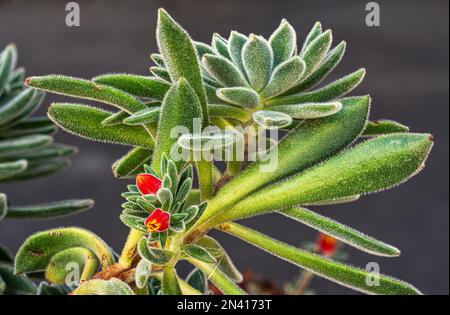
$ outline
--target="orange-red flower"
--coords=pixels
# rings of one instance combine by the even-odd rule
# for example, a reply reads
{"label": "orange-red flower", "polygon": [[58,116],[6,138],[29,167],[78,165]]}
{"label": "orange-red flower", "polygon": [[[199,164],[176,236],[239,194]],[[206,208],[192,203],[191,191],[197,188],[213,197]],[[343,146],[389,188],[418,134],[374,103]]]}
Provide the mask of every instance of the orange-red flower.
{"label": "orange-red flower", "polygon": [[333,237],[323,233],[321,233],[318,238],[317,243],[317,251],[322,254],[326,256],[332,256],[335,252],[337,248],[338,244],[338,240]]}
{"label": "orange-red flower", "polygon": [[159,208],[156,208],[149,216],[145,221],[145,224],[147,228],[150,233],[155,232],[162,232],[166,230],[170,227],[170,220],[171,216],[169,212],[166,212]]}
{"label": "orange-red flower", "polygon": [[161,187],[162,183],[161,179],[153,175],[144,173],[142,173],[137,175],[136,180],[136,184],[139,190],[143,195],[152,194],[156,194]]}

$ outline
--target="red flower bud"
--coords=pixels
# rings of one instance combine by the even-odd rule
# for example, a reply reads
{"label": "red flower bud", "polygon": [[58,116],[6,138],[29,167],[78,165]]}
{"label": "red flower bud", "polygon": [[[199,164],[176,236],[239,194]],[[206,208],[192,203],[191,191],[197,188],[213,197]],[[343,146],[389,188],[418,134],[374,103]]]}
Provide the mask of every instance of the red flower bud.
{"label": "red flower bud", "polygon": [[162,232],[168,229],[170,225],[170,220],[171,216],[169,212],[166,212],[159,208],[156,208],[149,216],[145,221],[145,224],[147,228],[150,233],[155,232]]}
{"label": "red flower bud", "polygon": [[318,238],[317,243],[317,251],[322,254],[326,256],[332,256],[335,252],[337,248],[338,244],[338,240],[333,237],[323,233],[321,233]]}
{"label": "red flower bud", "polygon": [[159,178],[155,176],[150,174],[142,173],[143,174],[138,174],[136,178],[136,184],[139,190],[143,195],[152,194],[156,194],[161,187],[162,183],[162,182]]}

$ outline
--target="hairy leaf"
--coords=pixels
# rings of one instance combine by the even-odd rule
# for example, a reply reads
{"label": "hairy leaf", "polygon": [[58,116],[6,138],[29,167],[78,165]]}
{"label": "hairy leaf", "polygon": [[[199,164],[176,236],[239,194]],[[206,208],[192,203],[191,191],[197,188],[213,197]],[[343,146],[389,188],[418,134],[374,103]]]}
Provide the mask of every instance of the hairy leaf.
{"label": "hairy leaf", "polygon": [[304,76],[306,78],[318,67],[325,57],[327,53],[331,46],[332,40],[332,34],[330,30],[327,30],[312,41],[305,50],[300,56],[304,61],[306,65]]}
{"label": "hairy leaf", "polygon": [[337,262],[321,256],[310,253],[269,237],[256,231],[234,223],[228,223],[221,226],[222,230],[264,250],[280,258],[312,272],[320,276],[337,283],[362,292],[373,294],[383,294],[416,295],[421,293],[416,288],[402,281],[383,275],[378,276],[379,285],[371,285],[367,283],[366,279],[372,279],[373,275],[368,271]]}
{"label": "hairy leaf", "polygon": [[136,172],[142,169],[144,164],[148,164],[151,160],[152,152],[153,151],[146,148],[138,147],[132,149],[124,156],[113,164],[112,168],[114,176],[120,178],[124,178],[129,176],[133,176]]}
{"label": "hairy leaf", "polygon": [[256,107],[259,103],[259,95],[253,89],[242,87],[230,87],[228,88],[222,88],[218,89],[216,93],[219,98],[225,101],[235,105],[241,106],[245,108],[252,108]]}
{"label": "hairy leaf", "polygon": [[46,269],[51,259],[60,252],[73,247],[82,247],[88,249],[93,252],[100,261],[103,268],[114,263],[114,258],[110,248],[103,240],[93,233],[81,228],[70,227],[68,228],[60,228],[39,232],[27,238],[16,254],[15,263],[15,274],[20,273],[42,271]]}
{"label": "hairy leaf", "polygon": [[244,68],[251,86],[258,92],[262,90],[269,81],[273,65],[273,51],[269,44],[263,37],[254,35],[252,33],[243,48],[242,53],[242,57]]}
{"label": "hairy leaf", "polygon": [[70,200],[67,200],[52,202],[44,204],[36,204],[28,206],[8,206],[8,212],[6,218],[13,219],[20,219],[24,218],[29,219],[39,219],[64,216],[82,212],[87,210],[93,207],[94,201],[90,199],[74,199]]}
{"label": "hairy leaf", "polygon": [[111,115],[111,113],[94,107],[79,104],[63,103],[54,103],[49,107],[48,114],[51,119],[60,127],[69,132],[88,139],[134,146],[139,146],[147,148],[153,148],[153,141],[150,135],[141,126],[126,126],[122,125],[112,126],[106,126],[102,125],[102,121]]}
{"label": "hairy leaf", "polygon": [[292,123],[292,118],[288,115],[281,112],[275,111],[264,110],[260,110],[253,113],[253,120],[259,125],[267,129],[275,129],[282,128],[288,126]]}
{"label": "hairy leaf", "polygon": [[305,69],[305,63],[300,57],[296,56],[280,64],[275,68],[268,84],[261,93],[261,98],[267,99],[281,94],[293,86],[297,82],[301,79],[302,76]]}
{"label": "hairy leaf", "polygon": [[315,119],[328,116],[333,115],[340,111],[342,108],[342,104],[336,100],[335,102],[321,103],[309,103],[297,104],[285,105],[269,106],[265,108],[268,110],[273,110],[281,112],[287,114],[295,119]]}
{"label": "hairy leaf", "polygon": [[324,87],[320,89],[313,91],[305,93],[297,94],[286,96],[282,96],[271,99],[267,101],[267,105],[277,105],[298,104],[303,103],[326,102],[340,97],[347,94],[357,86],[361,83],[365,75],[365,69],[360,69]]}
{"label": "hairy leaf", "polygon": [[128,74],[105,74],[93,78],[92,81],[98,83],[114,87],[136,96],[147,98],[162,100],[170,85],[166,82],[157,78]]}
{"label": "hairy leaf", "polygon": [[231,219],[241,218],[274,210],[283,209],[301,204],[314,202],[353,195],[375,192],[400,184],[421,170],[433,143],[429,134],[394,134],[379,137],[358,145],[351,149],[310,169],[291,177],[287,180],[270,186],[246,198],[230,209],[217,221],[224,222]]}
{"label": "hairy leaf", "polygon": [[366,136],[374,136],[386,134],[404,132],[408,132],[410,128],[406,126],[397,122],[390,120],[380,120],[378,121],[374,121],[368,122],[364,131],[363,135]]}
{"label": "hairy leaf", "polygon": [[216,260],[207,250],[202,247],[198,245],[192,244],[188,244],[183,247],[184,252],[189,256],[204,262],[209,263],[214,263],[217,261]]}
{"label": "hairy leaf", "polygon": [[110,280],[106,280],[96,279],[85,282],[75,290],[72,294],[77,295],[134,295],[134,293],[130,286],[124,282],[116,278],[111,278]]}
{"label": "hairy leaf", "polygon": [[21,152],[38,149],[48,145],[52,143],[53,139],[51,136],[43,135],[31,135],[22,137],[4,140],[0,140],[0,158],[5,157],[12,154],[16,154]]}
{"label": "hairy leaf", "polygon": [[357,248],[361,250],[375,255],[395,257],[400,255],[400,251],[396,248],[364,234],[352,228],[316,213],[305,208],[293,208],[279,211],[281,214],[305,224],[326,234],[330,235],[344,243]]}
{"label": "hairy leaf", "polygon": [[208,112],[205,91],[203,85],[199,61],[197,54],[191,39],[186,31],[175,21],[174,21],[164,9],[158,9],[157,38],[158,46],[166,64],[167,69],[173,82],[177,82],[180,78],[184,78],[189,84],[197,96],[201,106],[203,122],[205,126],[208,124]]}
{"label": "hairy leaf", "polygon": [[212,76],[219,82],[223,85],[229,87],[244,86],[245,88],[248,84],[243,76],[239,70],[232,62],[225,58],[220,56],[209,54],[205,54],[202,59],[202,62],[205,68],[211,76]]}
{"label": "hairy leaf", "polygon": [[274,67],[289,59],[293,55],[296,50],[297,46],[296,39],[296,33],[294,29],[287,20],[283,19],[278,27],[270,37],[269,40],[270,45],[273,51],[274,59]]}
{"label": "hairy leaf", "polygon": [[247,41],[247,37],[244,35],[240,33],[235,31],[231,31],[228,41],[228,49],[230,56],[230,57],[234,64],[238,66],[239,70],[243,73],[245,73],[245,71],[242,60],[242,49],[245,44]]}

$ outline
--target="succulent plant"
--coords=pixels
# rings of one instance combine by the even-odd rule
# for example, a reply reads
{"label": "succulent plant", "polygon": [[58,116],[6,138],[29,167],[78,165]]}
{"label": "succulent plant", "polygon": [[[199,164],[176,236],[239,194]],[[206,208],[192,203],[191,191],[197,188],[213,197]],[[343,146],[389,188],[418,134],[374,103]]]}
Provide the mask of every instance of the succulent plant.
{"label": "succulent plant", "polygon": [[[133,146],[128,154],[113,164],[114,175],[136,179],[122,196],[126,199],[120,219],[132,229],[116,263],[110,248],[94,233],[75,227],[44,231],[28,237],[16,256],[15,271],[23,274],[47,269],[47,280],[57,283],[67,275],[67,270],[59,268],[75,258],[83,272],[82,282],[72,294],[206,294],[209,280],[224,294],[245,294],[237,284],[242,278],[223,246],[208,234],[213,229],[220,230],[319,276],[359,291],[374,294],[419,294],[419,290],[407,283],[384,275],[378,275],[378,284],[373,286],[365,281],[372,273],[329,258],[330,250],[317,253],[295,247],[234,222],[244,218],[276,212],[304,224],[346,244],[374,255],[394,257],[401,253],[398,249],[306,208],[355,201],[363,195],[394,187],[418,173],[423,167],[433,142],[430,134],[409,133],[407,127],[392,121],[369,122],[370,96],[343,97],[363,79],[364,71],[360,70],[322,88],[312,90],[336,65],[343,56],[345,42],[328,52],[331,44],[331,31],[322,32],[320,24],[315,25],[301,48],[297,49],[295,32],[285,20],[268,40],[260,36],[245,36],[233,31],[228,41],[214,34],[212,47],[193,41],[185,30],[162,8],[158,15],[157,38],[159,53],[151,55],[158,67],[150,69],[155,76],[141,76],[129,74],[104,74],[89,80],[57,75],[27,78],[27,86],[60,94],[102,102],[116,108],[115,113],[83,104],[55,103],[49,107],[49,116],[62,128],[72,133],[95,140],[112,142]],[[277,152],[277,167],[269,172],[260,172],[266,161],[260,159],[249,165],[236,160],[229,160],[224,174],[211,161],[201,157],[195,160],[195,151],[189,151],[187,160],[174,159],[174,148],[184,148],[191,140],[206,141],[212,137],[195,132],[198,121],[202,128],[213,126],[238,132],[238,127],[256,124],[268,129],[277,127],[291,130],[270,152]],[[185,281],[177,275],[176,265],[184,259],[196,267]],[[183,136],[172,136],[171,131],[180,126],[187,130]],[[194,169],[199,183],[198,189],[192,189]],[[355,145],[361,137],[371,138]],[[41,253],[37,260],[33,252]]]}
{"label": "succulent plant", "polygon": [[[78,151],[75,147],[63,144],[53,143],[53,134],[57,131],[57,127],[46,117],[31,117],[43,102],[45,93],[32,88],[26,88],[23,81],[25,74],[24,68],[16,68],[17,60],[17,51],[15,46],[11,44],[0,53],[0,185],[18,181],[22,181],[49,175],[60,171],[69,165],[69,158]],[[76,199],[29,205],[17,205],[8,200],[6,194],[0,192],[0,219],[33,219],[46,218],[72,214],[87,210],[92,207],[93,201],[89,199]],[[13,275],[12,257],[8,250],[0,245],[0,294],[42,294],[63,290],[63,287],[54,287],[42,282],[37,288],[33,282],[24,275],[17,276]]]}

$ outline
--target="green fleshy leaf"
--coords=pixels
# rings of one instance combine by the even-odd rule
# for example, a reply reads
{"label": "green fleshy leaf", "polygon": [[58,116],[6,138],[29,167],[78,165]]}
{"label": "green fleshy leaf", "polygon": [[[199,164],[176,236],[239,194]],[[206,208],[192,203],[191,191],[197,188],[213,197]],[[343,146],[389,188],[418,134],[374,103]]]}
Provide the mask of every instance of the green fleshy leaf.
{"label": "green fleshy leaf", "polygon": [[210,75],[223,85],[229,87],[242,86],[246,87],[248,84],[243,76],[237,67],[229,60],[223,57],[216,55],[209,54],[205,54],[202,58],[203,65]]}
{"label": "green fleshy leaf", "polygon": [[172,266],[167,266],[164,272],[162,283],[162,294],[165,295],[182,295],[182,292],[178,281],[178,277],[175,268]]}
{"label": "green fleshy leaf", "polygon": [[242,135],[237,132],[231,131],[226,131],[216,134],[207,134],[203,135],[199,134],[185,134],[181,135],[178,139],[178,145],[184,149],[196,152],[201,151],[205,151],[210,152],[216,149],[228,147],[232,145],[237,142],[242,141]]}
{"label": "green fleshy leaf", "polygon": [[96,279],[85,282],[72,293],[75,295],[134,295],[133,291],[129,285],[116,278],[111,278],[110,280],[106,280]]}
{"label": "green fleshy leaf", "polygon": [[305,62],[306,66],[304,74],[304,78],[307,78],[318,67],[325,57],[331,46],[332,40],[332,34],[330,30],[327,30],[312,41],[305,50],[300,56]]}
{"label": "green fleshy leaf", "polygon": [[113,87],[82,79],[58,75],[48,75],[50,76],[34,77],[30,77],[25,80],[27,85],[39,89],[52,92],[58,94],[76,97],[84,99],[93,100],[108,104],[116,107],[126,112],[131,113],[144,109],[145,105],[133,96],[127,93]]}
{"label": "green fleshy leaf", "polygon": [[54,134],[57,130],[57,128],[49,118],[45,117],[38,117],[34,118],[31,118],[18,123],[4,131],[2,129],[1,133],[0,138],[5,137],[3,138],[16,137],[21,137],[35,134],[48,135]]}
{"label": "green fleshy leaf", "polygon": [[144,76],[128,74],[107,74],[99,76],[92,79],[92,81],[101,84],[108,85],[136,96],[147,98],[162,100],[165,94],[169,88],[170,84],[157,78],[148,77]]}
{"label": "green fleshy leaf", "polygon": [[20,110],[20,115],[17,115],[16,118],[8,123],[9,126],[14,126],[30,117],[42,104],[45,98],[45,94],[44,92],[35,90],[35,94],[31,101],[26,104],[23,109],[24,110]]}
{"label": "green fleshy leaf", "polygon": [[267,105],[279,105],[296,104],[305,103],[326,102],[343,96],[347,94],[359,85],[362,81],[365,75],[365,69],[360,69],[318,90],[313,91],[305,93],[291,95],[287,96],[283,96],[274,98],[267,101]]}
{"label": "green fleshy leaf", "polygon": [[144,288],[147,285],[149,277],[150,277],[151,273],[152,264],[147,261],[148,260],[142,259],[141,259],[137,265],[136,268],[135,276],[135,280],[136,286],[140,289]]}
{"label": "green fleshy leaf", "polygon": [[[158,146],[155,148],[152,159],[152,168],[156,170],[161,168],[160,167],[162,155],[170,156],[173,149],[177,142],[178,141],[171,136],[172,129],[175,127],[183,126],[193,133],[193,128],[194,118],[202,118],[201,105],[194,91],[186,80],[181,78],[177,83],[173,85],[167,93],[163,101],[156,139]],[[181,160],[176,162],[177,166],[179,167],[186,162]]]}
{"label": "green fleshy leaf", "polygon": [[165,82],[169,83],[172,82],[171,79],[169,72],[164,68],[158,67],[153,67],[150,67],[150,72],[162,81]]}
{"label": "green fleshy leaf", "polygon": [[22,172],[27,168],[28,164],[27,160],[18,160],[16,161],[8,162],[4,162],[0,163],[0,181],[7,179],[16,175]]}
{"label": "green fleshy leaf", "polygon": [[130,116],[130,114],[124,111],[119,111],[117,112],[112,114],[106,118],[101,122],[102,125],[107,126],[113,126],[122,124],[124,119],[125,119]]}
{"label": "green fleshy leaf", "polygon": [[[91,250],[81,247],[72,247],[57,253],[51,258],[45,273],[46,280],[53,284],[66,284],[68,280],[71,281],[84,281],[90,279],[98,270],[100,264],[99,259]],[[70,279],[71,273],[73,273],[74,269],[80,272],[79,279]]]}
{"label": "green fleshy leaf", "polygon": [[304,206],[314,206],[333,205],[347,203],[355,201],[360,199],[361,195],[351,195],[353,196],[348,196],[339,198],[335,198],[321,201],[304,204]]}
{"label": "green fleshy leaf", "polygon": [[123,120],[123,123],[127,125],[137,125],[154,124],[158,122],[161,110],[161,108],[159,107],[151,107],[137,112],[128,117]]}
{"label": "green fleshy leaf", "polygon": [[328,116],[333,115],[340,111],[342,108],[342,104],[336,100],[335,102],[323,103],[307,103],[291,105],[283,105],[271,106],[265,108],[268,110],[273,110],[281,112],[287,114],[295,119],[315,119]]}
{"label": "green fleshy leaf", "polygon": [[183,247],[184,252],[189,256],[204,262],[209,263],[214,263],[217,261],[216,260],[213,255],[210,254],[207,250],[202,247],[198,245],[192,244],[188,244]]}
{"label": "green fleshy leaf", "polygon": [[269,40],[270,45],[273,51],[274,58],[274,62],[273,66],[275,67],[280,64],[292,57],[297,48],[296,37],[296,33],[294,29],[287,20],[283,19],[278,27],[270,37]]}
{"label": "green fleshy leaf", "polygon": [[281,94],[293,86],[297,82],[301,79],[302,76],[305,69],[305,63],[300,57],[296,56],[278,65],[274,70],[271,79],[267,85],[261,93],[261,98],[267,99]]}
{"label": "green fleshy leaf", "polygon": [[111,115],[111,113],[94,107],[79,104],[61,103],[54,103],[49,107],[48,114],[51,119],[59,126],[63,129],[69,132],[88,139],[134,146],[139,146],[151,149],[153,146],[153,140],[147,131],[143,128],[139,126],[126,126],[122,125],[112,126],[106,126],[102,125],[102,121]]}
{"label": "green fleshy leaf", "polygon": [[142,232],[144,233],[148,233],[148,231],[144,223],[145,222],[145,218],[138,216],[131,215],[126,213],[123,214],[119,216],[119,217],[122,222],[131,229],[137,230]]}
{"label": "green fleshy leaf", "polygon": [[400,255],[400,251],[396,248],[390,245],[375,239],[360,232],[352,228],[304,208],[292,208],[280,211],[281,214],[305,224],[310,227],[333,237],[344,243],[374,255],[382,256],[395,257]]}
{"label": "green fleshy leaf", "polygon": [[0,278],[2,279],[5,286],[3,294],[8,295],[33,295],[37,293],[37,289],[33,282],[25,275],[15,275],[13,267],[10,264],[0,263]]}
{"label": "green fleshy leaf", "polygon": [[15,262],[15,274],[26,273],[45,270],[49,264],[51,259],[58,253],[70,248],[77,247],[82,247],[92,251],[99,260],[103,268],[114,263],[114,257],[109,246],[101,239],[96,235],[91,232],[80,228],[71,227],[69,228],[61,228],[44,231],[36,233],[26,239],[24,243],[19,249],[16,255]]}
{"label": "green fleshy leaf", "polygon": [[197,243],[206,249],[218,260],[217,267],[220,271],[224,273],[228,278],[237,283],[241,283],[243,279],[242,275],[235,265],[228,254],[218,241],[211,237],[207,235],[199,239]]}
{"label": "green fleshy leaf", "polygon": [[24,152],[26,151],[39,149],[52,143],[53,139],[51,136],[43,135],[31,135],[12,139],[0,140],[0,158],[5,157],[12,154],[16,154],[20,152]]}
{"label": "green fleshy leaf", "polygon": [[305,39],[304,44],[303,42],[302,48],[300,52],[300,55],[303,55],[306,49],[318,36],[322,34],[322,26],[320,22],[316,22],[313,26],[312,28]]}
{"label": "green fleshy leaf", "polygon": [[242,60],[242,51],[243,47],[247,41],[248,38],[244,35],[240,33],[235,31],[231,31],[228,41],[228,49],[230,56],[230,57],[234,64],[238,66],[239,70],[243,73],[245,73],[245,71]]}
{"label": "green fleshy leaf", "polygon": [[372,294],[392,294],[407,295],[411,294],[416,295],[421,293],[416,288],[402,281],[380,274],[378,277],[379,285],[372,285],[367,280],[373,279],[374,275],[370,272],[322,257],[294,247],[287,244],[271,238],[258,232],[234,223],[222,225],[224,231],[266,251],[280,258],[312,272],[319,276],[353,289],[359,291]]}
{"label": "green fleshy leaf", "polygon": [[297,85],[289,90],[286,94],[291,94],[300,92],[311,88],[323,81],[327,76],[339,63],[341,61],[346,49],[346,42],[342,41],[334,48],[329,52],[323,62],[318,66],[314,72],[309,75],[305,80],[303,80]]}
{"label": "green fleshy leaf", "polygon": [[397,122],[390,120],[380,120],[378,121],[374,121],[368,122],[364,131],[363,136],[375,136],[379,135],[395,133],[408,132],[410,128],[406,126]]}
{"label": "green fleshy leaf", "polygon": [[202,294],[206,294],[208,291],[208,281],[204,272],[203,272],[197,268],[195,268],[190,272],[186,278],[186,282],[195,289],[202,293]]}
{"label": "green fleshy leaf", "polygon": [[376,138],[365,142],[335,157],[301,173],[291,177],[288,181],[283,181],[269,186],[246,198],[227,211],[218,221],[223,222],[233,219],[256,215],[273,210],[283,209],[301,204],[314,202],[358,194],[362,194],[381,191],[402,183],[420,171],[423,167],[426,159],[433,143],[429,134],[394,134]]}
{"label": "green fleshy leaf", "polygon": [[227,102],[246,108],[254,108],[258,105],[260,100],[258,94],[253,89],[242,87],[230,87],[228,88],[222,88],[218,89],[216,93],[219,98]]}
{"label": "green fleshy leaf", "polygon": [[263,171],[268,162],[258,161],[249,166],[244,173],[232,180],[219,191],[215,197],[208,202],[208,208],[201,220],[205,221],[209,217],[229,207],[248,194],[272,182],[289,176],[321,161],[338,152],[353,142],[362,132],[366,123],[370,105],[370,100],[369,96],[342,99],[343,109],[334,115],[316,120],[308,120],[299,125],[281,140],[277,148],[278,163],[276,168],[269,171]]}
{"label": "green fleshy leaf", "polygon": [[220,55],[230,60],[232,60],[230,55],[228,51],[228,44],[226,40],[220,34],[216,33],[214,33],[212,38],[212,42],[211,45],[216,52]]}
{"label": "green fleshy leaf", "polygon": [[139,170],[143,169],[143,165],[151,161],[152,151],[146,148],[137,147],[132,149],[124,156],[113,164],[112,168],[114,176],[120,178],[125,178],[133,175]]}
{"label": "green fleshy leaf", "polygon": [[194,41],[194,46],[198,55],[200,59],[206,54],[215,54],[215,52],[212,47],[204,43]]}
{"label": "green fleshy leaf", "polygon": [[250,36],[242,51],[242,57],[244,66],[250,85],[258,92],[264,89],[264,88],[269,81],[273,65],[273,53],[272,49],[268,43],[262,36],[251,35]]}
{"label": "green fleshy leaf", "polygon": [[292,123],[292,118],[288,115],[281,112],[265,110],[260,110],[253,113],[253,120],[258,124],[263,127],[267,129],[277,129],[282,128],[288,126]]}
{"label": "green fleshy leaf", "polygon": [[159,49],[166,63],[166,67],[169,72],[172,82],[176,82],[183,78],[187,81],[197,96],[201,106],[201,110],[204,126],[208,125],[208,111],[205,91],[203,85],[201,72],[198,57],[192,41],[187,32],[175,21],[174,21],[164,9],[158,9],[157,40]]}
{"label": "green fleshy leaf", "polygon": [[32,179],[34,178],[48,176],[55,173],[60,171],[66,168],[70,165],[70,160],[62,158],[56,158],[52,159],[49,159],[44,162],[33,163],[33,164],[30,163],[27,169],[13,176],[9,177],[3,180],[9,182],[14,181],[19,181]]}
{"label": "green fleshy leaf", "polygon": [[27,108],[27,104],[29,104],[32,100],[35,95],[36,91],[33,89],[25,89],[17,95],[13,94],[6,96],[6,98],[0,100],[0,126],[8,123],[19,117],[24,113]]}
{"label": "green fleshy leaf", "polygon": [[238,286],[221,271],[216,268],[214,264],[209,264],[193,258],[189,258],[188,261],[197,267],[201,270],[207,275],[207,279],[214,283],[217,288],[225,295],[246,295],[246,292],[244,291]]}
{"label": "green fleshy leaf", "polygon": [[79,213],[87,210],[93,207],[94,201],[90,199],[73,199],[71,200],[67,200],[54,202],[43,204],[37,204],[29,206],[8,206],[8,212],[6,218],[11,219],[39,219],[64,216]]}
{"label": "green fleshy leaf", "polygon": [[209,104],[208,109],[209,107],[209,113],[211,117],[219,117],[230,118],[235,119],[243,123],[249,121],[252,117],[250,113],[244,109],[234,106],[227,105],[223,104]]}
{"label": "green fleshy leaf", "polygon": [[163,265],[168,263],[173,255],[173,253],[162,249],[160,248],[150,247],[148,244],[147,239],[144,237],[139,241],[138,246],[138,251],[141,257],[142,258],[147,260],[148,262],[153,263],[159,265]]}
{"label": "green fleshy leaf", "polygon": [[21,158],[25,159],[30,162],[35,163],[42,162],[46,161],[50,159],[57,158],[69,157],[77,153],[79,151],[76,147],[68,145],[56,143],[52,144],[38,150],[23,152],[25,153],[20,153],[15,155],[11,155],[3,159],[6,161],[13,161]]}
{"label": "green fleshy leaf", "polygon": [[165,68],[165,63],[163,58],[161,54],[154,53],[150,55],[151,60],[158,66],[164,68]]}

